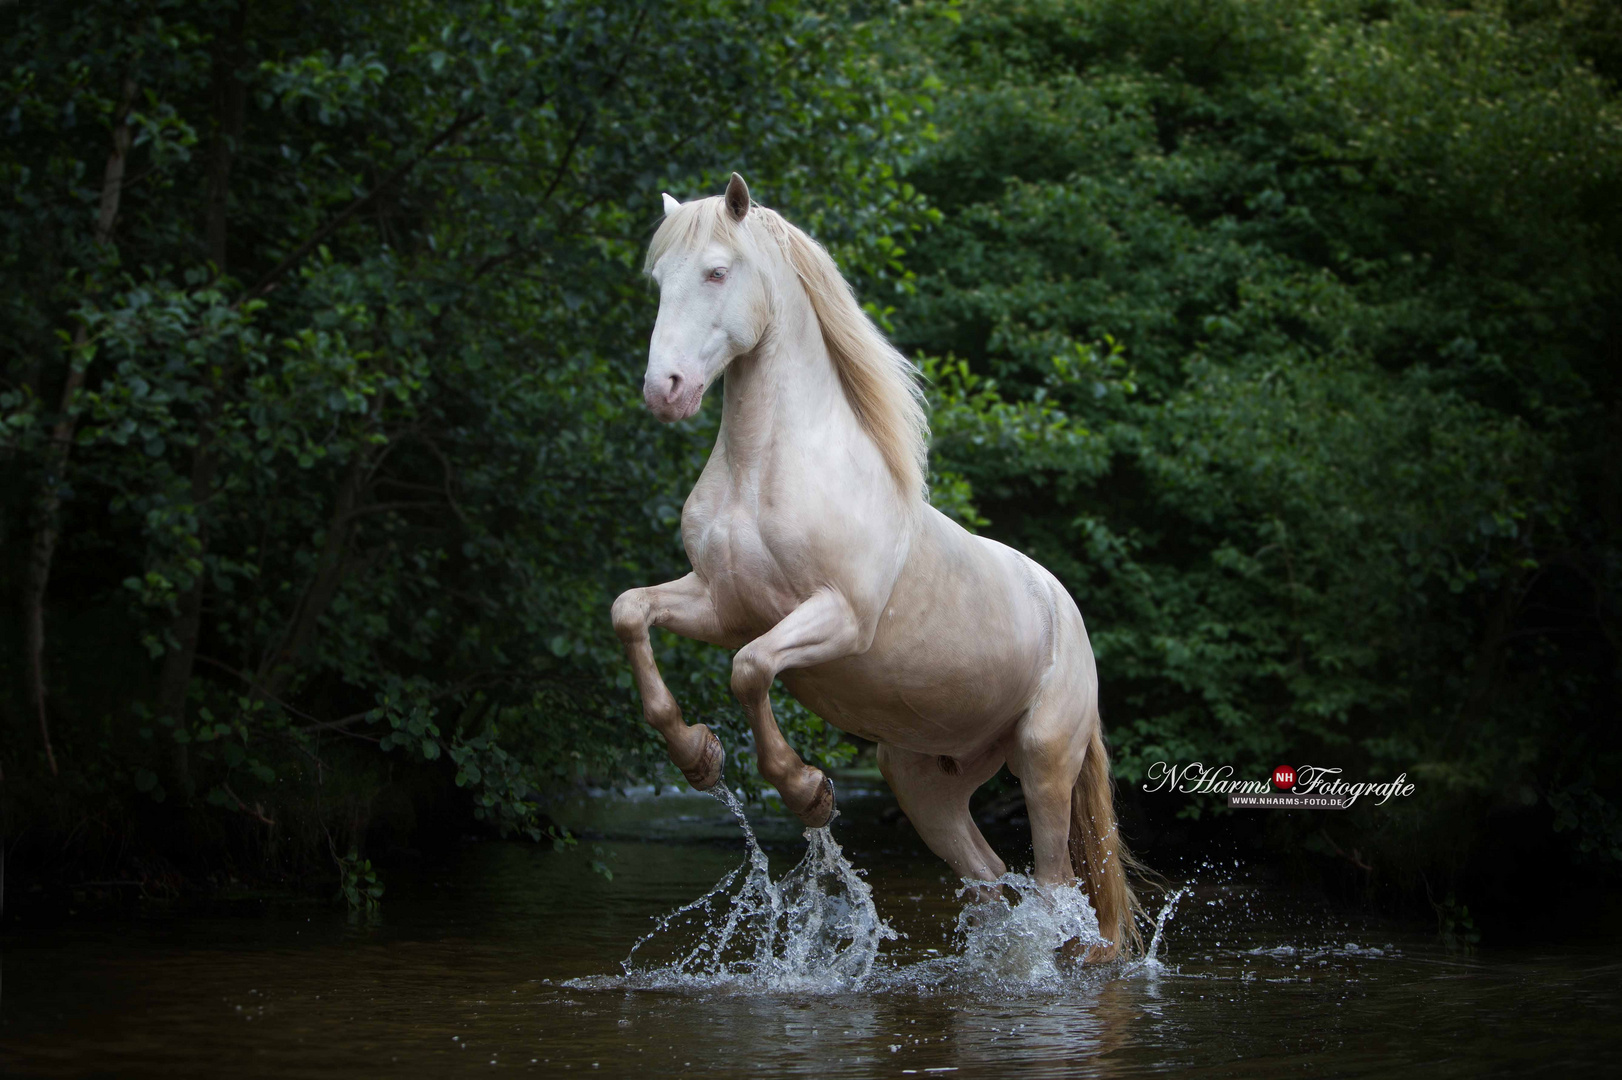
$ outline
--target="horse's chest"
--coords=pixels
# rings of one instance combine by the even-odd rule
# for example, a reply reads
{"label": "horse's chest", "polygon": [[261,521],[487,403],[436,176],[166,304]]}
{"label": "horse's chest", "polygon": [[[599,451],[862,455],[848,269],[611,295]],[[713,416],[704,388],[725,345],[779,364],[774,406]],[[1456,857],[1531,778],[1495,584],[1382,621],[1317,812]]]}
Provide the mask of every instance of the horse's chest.
{"label": "horse's chest", "polygon": [[684,537],[693,568],[708,583],[715,608],[724,626],[755,636],[771,628],[796,607],[801,600],[782,559],[754,516],[738,508],[723,507],[685,516]]}

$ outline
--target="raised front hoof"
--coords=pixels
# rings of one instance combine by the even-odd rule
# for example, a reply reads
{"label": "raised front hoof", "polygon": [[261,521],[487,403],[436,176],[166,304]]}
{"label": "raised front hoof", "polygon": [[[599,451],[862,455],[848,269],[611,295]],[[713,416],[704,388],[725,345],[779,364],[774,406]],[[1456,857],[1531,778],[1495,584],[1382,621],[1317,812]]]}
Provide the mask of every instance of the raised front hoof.
{"label": "raised front hoof", "polygon": [[831,780],[824,775],[816,794],[811,803],[795,815],[809,828],[823,828],[832,820],[835,806],[834,789]]}
{"label": "raised front hoof", "polygon": [[705,734],[704,746],[698,761],[693,767],[682,770],[685,777],[693,788],[701,792],[708,791],[717,785],[722,778],[724,759],[723,748],[716,735],[706,729]]}

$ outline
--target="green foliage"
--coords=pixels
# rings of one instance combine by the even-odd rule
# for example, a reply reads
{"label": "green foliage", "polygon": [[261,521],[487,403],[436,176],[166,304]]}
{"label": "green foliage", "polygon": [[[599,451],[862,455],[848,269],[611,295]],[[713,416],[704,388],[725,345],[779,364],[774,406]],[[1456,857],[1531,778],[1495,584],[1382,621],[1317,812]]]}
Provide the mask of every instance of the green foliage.
{"label": "green foliage", "polygon": [[340,875],[339,896],[345,900],[352,920],[363,916],[369,920],[375,919],[381,909],[381,901],[385,888],[369,859],[362,859],[355,848],[351,847],[346,856],[337,859]]}
{"label": "green foliage", "polygon": [[[380,809],[426,773],[467,792],[477,820],[539,839],[538,793],[588,777],[675,776],[641,714],[607,611],[619,590],[680,576],[679,507],[714,436],[715,414],[666,430],[646,415],[637,392],[655,303],[638,267],[665,188],[686,197],[713,192],[734,167],[750,175],[761,197],[789,208],[881,293],[907,288],[901,242],[930,217],[892,165],[927,125],[922,95],[882,73],[883,39],[853,12],[755,0],[683,0],[632,6],[543,1],[325,5],[143,2],[4,9],[0,330],[0,525],[7,589],[21,599],[45,490],[59,492],[63,540],[51,569],[44,667],[62,780],[47,776],[18,648],[4,648],[6,798],[95,821],[126,820],[115,808],[159,802],[312,837],[330,825],[358,843]],[[687,642],[660,641],[659,654],[690,715],[720,727],[741,778],[750,742],[718,655]],[[115,226],[104,244],[93,233],[111,146],[131,131]],[[851,752],[819,719],[789,708],[784,725],[814,760],[832,764]],[[55,458],[64,426],[72,433],[60,476]],[[63,398],[71,370],[84,372],[84,388]]]}
{"label": "green foliage", "polygon": [[1602,867],[1622,863],[1622,814],[1615,803],[1602,794],[1591,771],[1586,771],[1581,778],[1561,789],[1550,793],[1548,800],[1555,813],[1554,828],[1557,833],[1571,833],[1581,861],[1592,866]]}
{"label": "green foliage", "polygon": [[[1622,765],[1613,725],[1622,634],[1616,359],[1622,343],[1622,109],[1611,86],[1575,58],[1559,19],[1511,19],[1500,6],[1040,1],[961,6],[961,20],[919,20],[920,62],[939,78],[938,141],[921,148],[903,172],[943,215],[910,255],[918,286],[893,315],[901,342],[936,362],[936,461],[950,510],[1053,567],[1078,598],[1096,644],[1117,771],[1129,783],[1155,760],[1218,761],[1259,776],[1280,762],[1327,761],[1372,778],[1408,771],[1421,797],[1375,826],[1349,814],[1330,825],[1389,862],[1458,864],[1475,834],[1445,826],[1566,788],[1590,756]],[[1547,806],[1584,835],[1581,851],[1608,851],[1615,784],[1592,797],[1558,794]]]}
{"label": "green foliage", "polygon": [[[872,311],[924,365],[934,406],[933,498],[947,514],[1033,553],[1077,595],[1097,648],[1114,759],[1125,780],[1156,759],[1222,761],[1261,776],[1282,761],[1321,760],[1372,779],[1406,770],[1422,794],[1378,819],[1347,813],[1298,843],[1420,865],[1456,864],[1492,813],[1538,805],[1578,857],[1614,867],[1622,761],[1614,715],[1622,666],[1622,131],[1614,17],[1598,2],[1088,0],[808,6],[774,0],[663,0],[632,6],[532,0],[375,4],[96,2],[0,6],[0,583],[26,616],[32,553],[59,523],[46,600],[45,682],[61,777],[50,776],[17,619],[1,630],[0,757],[14,814],[82,843],[181,819],[268,862],[314,866],[323,834],[355,843],[409,793],[454,791],[492,829],[570,845],[538,812],[544,793],[588,778],[674,778],[646,725],[606,612],[620,590],[680,576],[680,507],[714,439],[717,410],[667,428],[646,417],[637,392],[655,306],[638,266],[666,189],[683,198],[715,193],[730,170],[829,245]],[[660,635],[655,652],[687,717],[720,728],[730,782],[758,786],[724,652]],[[785,733],[812,762],[836,765],[853,753],[834,728],[780,696]]]}
{"label": "green foliage", "polygon": [[1470,953],[1480,941],[1480,934],[1476,928],[1468,906],[1458,902],[1454,893],[1449,892],[1441,903],[1432,903],[1438,918],[1438,933],[1447,950]]}

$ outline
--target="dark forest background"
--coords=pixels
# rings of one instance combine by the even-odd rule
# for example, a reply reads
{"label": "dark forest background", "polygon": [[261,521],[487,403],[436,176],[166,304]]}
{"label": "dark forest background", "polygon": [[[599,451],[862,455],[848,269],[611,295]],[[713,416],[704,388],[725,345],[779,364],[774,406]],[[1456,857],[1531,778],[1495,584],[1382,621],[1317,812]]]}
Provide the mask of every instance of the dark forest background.
{"label": "dark forest background", "polygon": [[[544,801],[577,785],[673,776],[641,713],[606,613],[618,591],[683,573],[678,513],[714,436],[719,406],[667,429],[644,414],[638,392],[656,297],[639,268],[665,189],[684,199],[719,192],[728,172],[829,246],[873,313],[931,379],[934,500],[964,523],[1032,553],[1070,586],[1092,629],[1117,777],[1127,799],[1155,760],[1227,764],[1254,778],[1281,764],[1335,764],[1354,780],[1409,776],[1417,794],[1376,811],[1247,817],[1250,843],[1372,894],[1444,907],[1550,882],[1614,886],[1622,859],[1622,384],[1622,6],[1602,0],[1060,0],[893,4],[756,0],[325,2],[282,0],[23,2],[0,6],[0,587],[0,811],[16,875],[57,887],[117,876],[165,896],[219,879],[353,882],[368,854],[468,823],[559,844]],[[655,644],[688,717],[720,726],[731,779],[758,784],[722,653],[666,637]],[[1129,805],[1144,842],[1226,816],[1212,799]],[[804,710],[785,709],[787,735],[811,761],[845,765],[859,750]]]}

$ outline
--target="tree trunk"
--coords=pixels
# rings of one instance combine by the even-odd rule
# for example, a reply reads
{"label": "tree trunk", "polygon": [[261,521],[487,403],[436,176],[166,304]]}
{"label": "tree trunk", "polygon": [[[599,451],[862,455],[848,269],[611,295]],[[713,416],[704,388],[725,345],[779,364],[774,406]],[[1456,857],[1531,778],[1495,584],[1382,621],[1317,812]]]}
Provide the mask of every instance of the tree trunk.
{"label": "tree trunk", "polygon": [[[208,257],[217,275],[226,273],[227,261],[229,183],[235,150],[243,130],[247,88],[241,77],[243,37],[247,5],[245,0],[235,6],[228,34],[218,41],[214,56],[213,81],[215,128],[209,164],[204,230]],[[170,630],[173,642],[162,666],[158,696],[159,714],[182,723],[199,643],[206,574],[200,570],[178,599],[178,611]],[[199,523],[197,559],[206,557],[209,536],[203,510],[211,497],[219,462],[213,437],[221,390],[218,376],[211,376],[210,393],[199,406],[198,439],[191,470],[191,501]],[[174,774],[183,791],[191,788],[187,745],[176,744],[173,755]]]}
{"label": "tree trunk", "polygon": [[263,695],[273,700],[280,698],[288,682],[297,669],[297,663],[314,638],[319,622],[335,597],[346,569],[346,551],[355,511],[363,488],[367,470],[362,455],[356,450],[335,494],[334,508],[315,574],[291,615],[281,640],[266,658],[254,682]]}
{"label": "tree trunk", "polygon": [[[190,586],[179,595],[177,615],[170,628],[174,641],[165,657],[159,684],[159,715],[173,718],[177,723],[184,720],[186,702],[200,635],[203,596],[206,582],[206,567],[200,566]],[[202,521],[203,507],[211,494],[217,463],[217,456],[205,441],[197,450],[192,472],[191,496],[195,512],[199,518],[199,545],[197,556],[200,562],[207,551],[207,530]],[[172,758],[176,779],[185,791],[190,787],[187,745],[177,743]],[[199,435],[204,441],[210,436],[206,430]]]}
{"label": "tree trunk", "polygon": [[246,85],[240,76],[244,62],[243,45],[248,0],[240,0],[233,13],[227,37],[217,43],[214,56],[212,93],[215,113],[215,130],[210,158],[204,228],[208,257],[218,275],[225,273],[227,265],[227,217],[230,176],[236,147],[241,137],[245,117]]}
{"label": "tree trunk", "polygon": [[[77,426],[76,402],[87,372],[77,358],[87,339],[87,329],[82,323],[74,333],[74,346],[61,397],[60,413],[47,447],[36,520],[25,577],[23,604],[26,658],[25,673],[48,764],[53,776],[59,772],[50,736],[44,663],[46,637],[44,607],[55,550],[59,539],[62,496],[66,470]],[[109,245],[120,202],[126,161],[133,134],[127,120],[138,89],[133,80],[124,81],[123,99],[112,129],[112,146],[106,163],[95,237],[97,251]]]}

